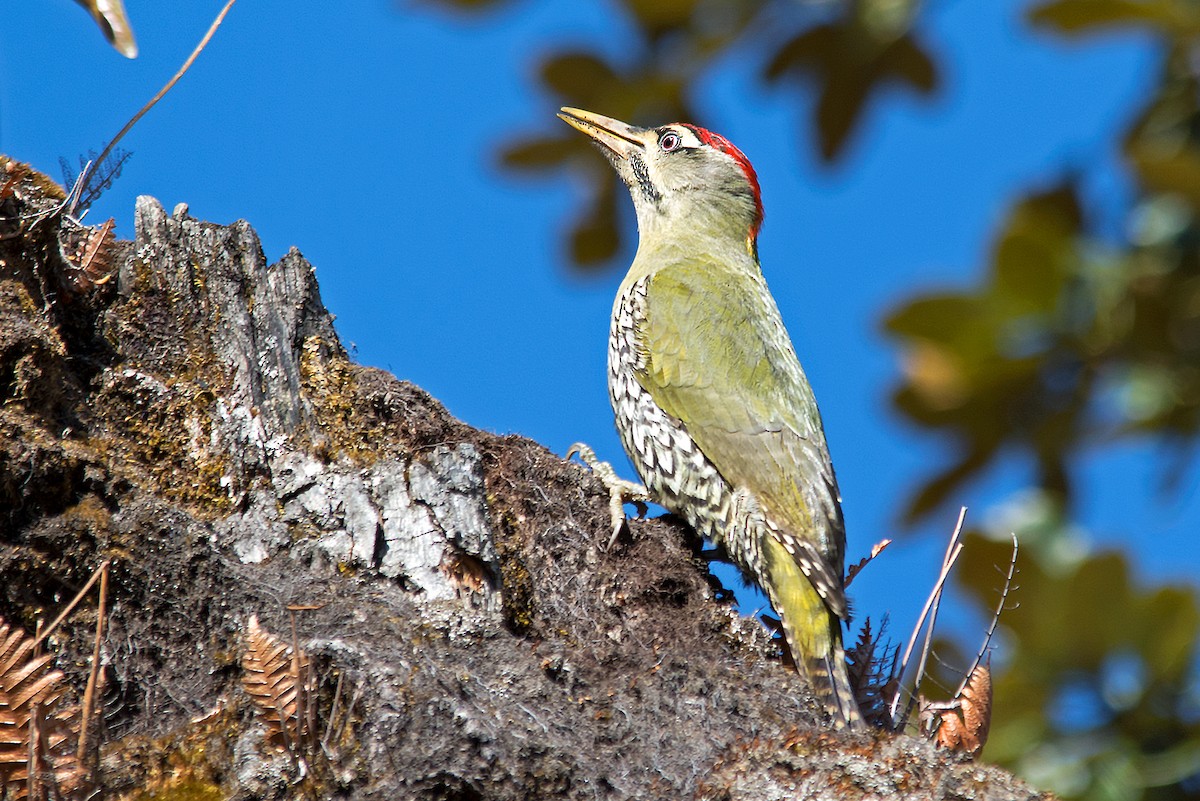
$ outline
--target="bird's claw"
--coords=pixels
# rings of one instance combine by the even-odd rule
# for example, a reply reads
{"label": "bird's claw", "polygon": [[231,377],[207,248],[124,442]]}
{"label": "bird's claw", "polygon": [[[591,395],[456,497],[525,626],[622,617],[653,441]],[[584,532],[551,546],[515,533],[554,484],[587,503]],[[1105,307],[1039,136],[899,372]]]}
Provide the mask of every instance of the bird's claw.
{"label": "bird's claw", "polygon": [[610,463],[599,459],[591,448],[583,443],[575,443],[567,451],[567,458],[577,455],[601,481],[609,491],[609,507],[613,530],[605,550],[613,547],[623,527],[627,524],[624,504],[629,503],[634,505],[640,518],[648,512],[648,504],[651,499],[646,488],[641,484],[620,478]]}

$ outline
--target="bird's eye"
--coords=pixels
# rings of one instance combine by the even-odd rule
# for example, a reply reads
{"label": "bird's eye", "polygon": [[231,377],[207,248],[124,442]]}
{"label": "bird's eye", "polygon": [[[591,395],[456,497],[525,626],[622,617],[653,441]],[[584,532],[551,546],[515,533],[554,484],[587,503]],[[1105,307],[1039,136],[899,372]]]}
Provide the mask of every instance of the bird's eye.
{"label": "bird's eye", "polygon": [[659,139],[658,143],[661,149],[665,152],[670,152],[679,148],[682,142],[680,136],[672,131],[669,131],[662,134]]}

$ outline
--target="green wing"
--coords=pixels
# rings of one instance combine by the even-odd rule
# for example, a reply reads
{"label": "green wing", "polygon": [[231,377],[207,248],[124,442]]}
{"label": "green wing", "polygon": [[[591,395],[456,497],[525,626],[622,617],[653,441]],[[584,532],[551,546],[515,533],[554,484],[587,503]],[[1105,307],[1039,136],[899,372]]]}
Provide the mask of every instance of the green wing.
{"label": "green wing", "polygon": [[794,555],[836,614],[846,616],[843,592],[844,530],[837,486],[813,392],[801,368],[775,305],[756,267],[753,275],[716,264],[688,261],[659,270],[647,280],[646,321],[639,338],[647,366],[638,379],[659,406],[682,422],[700,449],[731,485],[751,490],[776,526],[799,541],[807,553]]}

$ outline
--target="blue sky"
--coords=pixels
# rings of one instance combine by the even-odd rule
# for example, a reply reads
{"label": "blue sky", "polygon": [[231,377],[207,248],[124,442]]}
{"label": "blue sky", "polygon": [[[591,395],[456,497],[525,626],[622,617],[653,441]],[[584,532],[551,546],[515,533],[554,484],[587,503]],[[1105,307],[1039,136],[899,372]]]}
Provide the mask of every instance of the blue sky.
{"label": "blue sky", "polygon": [[[191,72],[122,142],[134,158],[88,219],[116,218],[119,234],[131,237],[135,196],[153,194],[169,208],[184,201],[198,218],[224,223],[243,217],[257,229],[272,260],[294,245],[316,266],[324,299],[355,358],[421,385],[475,427],[530,436],[560,454],[577,439],[624,466],[605,391],[605,347],[612,296],[631,250],[610,271],[585,279],[570,272],[561,238],[570,211],[589,189],[564,177],[530,180],[498,169],[497,147],[520,134],[553,130],[555,105],[536,85],[536,58],[567,45],[597,46],[618,60],[631,30],[612,2],[515,2],[483,16],[450,15],[430,4],[359,0],[323,14],[327,4],[241,0]],[[763,266],[821,404],[845,503],[851,561],[884,536],[896,536],[896,515],[913,483],[941,453],[939,444],[903,426],[888,409],[887,395],[897,376],[897,354],[880,333],[880,313],[899,298],[925,288],[971,285],[981,273],[993,234],[1014,198],[1079,169],[1109,231],[1118,231],[1129,186],[1118,168],[1114,139],[1154,82],[1156,58],[1151,40],[1112,37],[1072,44],[1027,30],[1012,0],[930,2],[922,37],[943,68],[944,88],[932,102],[893,92],[874,103],[846,158],[832,170],[817,165],[796,95],[762,87],[754,81],[762,54],[747,47],[702,78],[695,106],[755,162],[768,215],[760,241]],[[69,0],[27,0],[7,5],[0,43],[0,150],[57,176],[59,159],[100,148],[178,67],[222,4],[127,1],[142,54],[130,62],[110,50],[84,12]],[[1151,445],[1106,452],[1083,468],[1082,521],[1099,543],[1131,547],[1141,576],[1154,581],[1196,580],[1197,471],[1187,472],[1177,498],[1157,496]],[[932,581],[956,510],[947,510],[897,545],[854,584],[857,609],[874,616],[890,609],[897,632],[907,629]],[[1023,464],[1013,460],[961,495],[976,522],[1028,480]]]}

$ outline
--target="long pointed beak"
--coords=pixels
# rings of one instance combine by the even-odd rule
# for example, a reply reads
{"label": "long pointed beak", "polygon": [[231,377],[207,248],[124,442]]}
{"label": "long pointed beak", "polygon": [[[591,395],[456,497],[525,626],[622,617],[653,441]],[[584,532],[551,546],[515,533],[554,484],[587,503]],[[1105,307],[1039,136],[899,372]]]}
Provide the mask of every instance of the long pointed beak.
{"label": "long pointed beak", "polygon": [[646,149],[648,141],[648,129],[641,128],[595,113],[571,107],[563,107],[558,115],[563,121],[585,134],[619,158],[626,159],[637,149]]}

